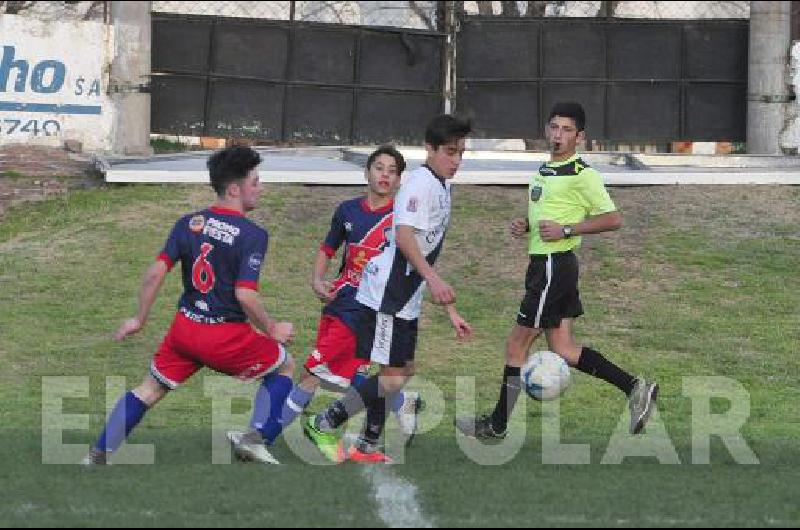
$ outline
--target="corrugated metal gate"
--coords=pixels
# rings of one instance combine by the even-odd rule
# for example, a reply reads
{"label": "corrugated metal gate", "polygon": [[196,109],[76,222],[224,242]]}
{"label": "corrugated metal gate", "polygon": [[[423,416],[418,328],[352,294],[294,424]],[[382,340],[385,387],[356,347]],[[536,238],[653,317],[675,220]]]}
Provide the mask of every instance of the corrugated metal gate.
{"label": "corrugated metal gate", "polygon": [[445,35],[429,31],[203,16],[170,15],[153,13],[152,131],[165,134],[250,138],[269,141],[321,144],[367,144],[391,141],[402,143],[420,143],[425,122],[443,110],[442,78]]}
{"label": "corrugated metal gate", "polygon": [[748,50],[748,20],[647,21],[616,19],[583,19],[463,17],[458,35],[457,88],[457,111],[474,116],[478,136],[489,138],[540,138],[549,109],[556,100],[574,100],[582,103],[587,111],[587,137],[594,140],[654,142],[686,139],[695,141],[744,140],[746,133],[746,105]]}
{"label": "corrugated metal gate", "polygon": [[[153,14],[153,132],[196,136],[243,137],[265,141],[328,144],[420,143],[424,124],[443,109],[445,34],[430,31],[274,20]],[[478,138],[540,138],[549,107],[557,100],[576,100],[584,104],[588,114],[588,139],[612,142],[643,142],[745,140],[746,130],[748,20],[648,20],[601,18],[522,18],[461,15],[458,24],[455,111],[474,117]]]}

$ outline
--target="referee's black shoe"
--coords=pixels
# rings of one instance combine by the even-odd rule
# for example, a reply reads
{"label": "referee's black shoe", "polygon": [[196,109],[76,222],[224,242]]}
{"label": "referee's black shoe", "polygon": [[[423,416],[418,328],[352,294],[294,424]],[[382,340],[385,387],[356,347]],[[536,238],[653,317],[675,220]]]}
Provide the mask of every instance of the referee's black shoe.
{"label": "referee's black shoe", "polygon": [[505,439],[508,430],[499,431],[495,430],[491,416],[487,415],[479,418],[457,418],[455,422],[457,430],[467,437],[478,439]]}

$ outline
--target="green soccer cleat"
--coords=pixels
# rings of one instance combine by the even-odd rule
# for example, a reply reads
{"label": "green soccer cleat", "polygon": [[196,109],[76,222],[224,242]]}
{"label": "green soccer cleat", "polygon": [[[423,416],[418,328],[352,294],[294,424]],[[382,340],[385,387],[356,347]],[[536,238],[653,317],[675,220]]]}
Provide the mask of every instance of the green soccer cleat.
{"label": "green soccer cleat", "polygon": [[303,426],[303,430],[305,435],[320,451],[329,461],[339,464],[345,461],[345,454],[343,444],[337,435],[332,433],[326,433],[318,429],[316,425],[316,417],[310,416]]}

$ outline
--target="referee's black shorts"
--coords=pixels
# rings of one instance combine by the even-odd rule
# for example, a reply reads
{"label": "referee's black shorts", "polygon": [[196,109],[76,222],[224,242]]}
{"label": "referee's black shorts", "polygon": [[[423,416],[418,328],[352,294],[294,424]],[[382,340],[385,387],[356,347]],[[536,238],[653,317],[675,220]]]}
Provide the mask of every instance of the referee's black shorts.
{"label": "referee's black shorts", "polygon": [[573,251],[544,255],[531,255],[525,283],[526,293],[522,301],[517,321],[520,326],[539,329],[558,328],[563,318],[575,318],[583,314],[583,310],[578,291],[579,267],[577,258]]}

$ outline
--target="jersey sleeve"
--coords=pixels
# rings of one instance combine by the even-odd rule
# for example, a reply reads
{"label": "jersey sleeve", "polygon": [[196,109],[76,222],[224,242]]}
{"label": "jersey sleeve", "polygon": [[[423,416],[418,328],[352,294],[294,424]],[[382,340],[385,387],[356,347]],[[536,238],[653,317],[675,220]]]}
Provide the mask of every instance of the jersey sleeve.
{"label": "jersey sleeve", "polygon": [[266,254],[268,245],[268,236],[266,232],[260,230],[244,240],[241,255],[241,261],[239,265],[239,271],[235,286],[238,288],[244,288],[257,291],[261,271]]}
{"label": "jersey sleeve", "polygon": [[394,213],[394,221],[395,225],[411,226],[418,230],[424,231],[432,229],[430,218],[431,196],[431,190],[425,185],[424,179],[414,179],[400,189],[395,200]]}
{"label": "jersey sleeve", "polygon": [[335,212],[331,221],[331,227],[320,248],[329,258],[333,258],[338,250],[346,239],[347,235],[345,224],[344,214],[342,205],[340,205]]}
{"label": "jersey sleeve", "polygon": [[174,266],[180,259],[182,253],[181,250],[181,246],[182,236],[186,227],[186,220],[181,218],[175,225],[170,233],[162,251],[156,259],[163,262],[167,265],[169,271],[171,271]]}
{"label": "jersey sleeve", "polygon": [[593,169],[588,169],[581,173],[579,191],[588,215],[593,216],[599,215],[616,211],[617,209],[606,188],[600,173]]}

